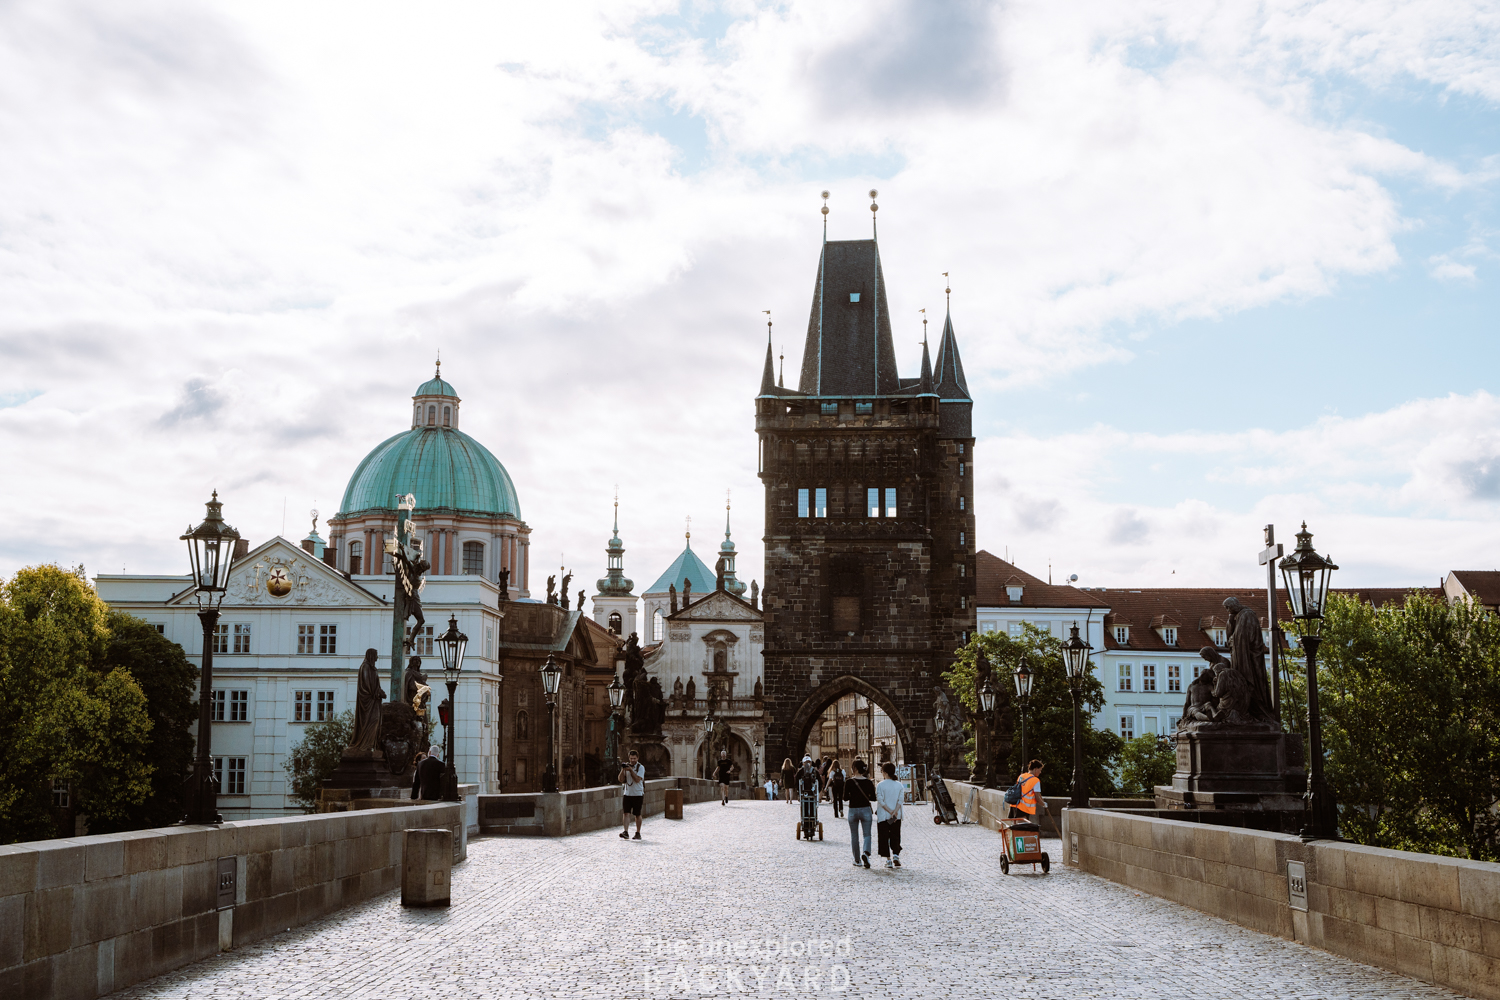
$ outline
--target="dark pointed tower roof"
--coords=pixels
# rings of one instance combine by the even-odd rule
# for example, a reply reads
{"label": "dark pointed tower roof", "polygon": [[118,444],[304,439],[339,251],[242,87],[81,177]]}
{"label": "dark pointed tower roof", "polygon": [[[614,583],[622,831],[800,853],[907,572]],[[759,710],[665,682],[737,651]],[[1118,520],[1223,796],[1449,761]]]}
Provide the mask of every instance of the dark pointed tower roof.
{"label": "dark pointed tower roof", "polygon": [[925,335],[925,320],[924,323],[924,335],[920,374],[917,386],[917,395],[928,395],[935,394],[935,386],[927,341]]}
{"label": "dark pointed tower roof", "polygon": [[952,324],[950,311],[946,317],[943,334],[938,354],[935,377],[938,395],[945,400],[972,400],[967,384]]}
{"label": "dark pointed tower roof", "polygon": [[878,245],[875,240],[827,241],[822,245],[798,390],[816,396],[864,396],[894,394],[900,389]]}
{"label": "dark pointed tower roof", "polygon": [[774,362],[772,346],[768,335],[767,351],[760,392],[760,396],[773,395],[778,395],[774,369]]}

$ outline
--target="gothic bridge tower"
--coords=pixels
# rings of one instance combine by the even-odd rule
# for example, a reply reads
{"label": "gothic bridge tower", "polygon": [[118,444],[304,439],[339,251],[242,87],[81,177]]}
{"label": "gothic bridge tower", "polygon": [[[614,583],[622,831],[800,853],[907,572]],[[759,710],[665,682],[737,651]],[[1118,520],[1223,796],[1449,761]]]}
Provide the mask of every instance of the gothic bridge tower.
{"label": "gothic bridge tower", "polygon": [[921,761],[930,729],[935,689],[975,622],[972,404],[950,318],[946,318],[934,372],[925,338],[920,375],[902,379],[897,370],[884,280],[876,240],[828,241],[824,234],[797,390],[776,384],[770,344],[756,408],[760,476],[765,488],[764,682],[768,719],[766,767],[788,756],[799,761],[810,732],[828,705],[848,692],[865,695],[892,717],[907,761]]}

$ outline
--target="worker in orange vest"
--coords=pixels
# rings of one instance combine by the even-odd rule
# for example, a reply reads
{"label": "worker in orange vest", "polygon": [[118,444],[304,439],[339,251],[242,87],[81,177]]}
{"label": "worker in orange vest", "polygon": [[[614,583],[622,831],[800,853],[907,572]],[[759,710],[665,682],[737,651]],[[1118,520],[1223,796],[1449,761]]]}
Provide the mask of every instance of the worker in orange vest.
{"label": "worker in orange vest", "polygon": [[1040,776],[1044,766],[1040,760],[1034,759],[1030,761],[1028,771],[1018,775],[1017,782],[1021,784],[1022,794],[1020,802],[1010,807],[1009,818],[1019,818],[1035,820],[1039,812],[1045,815],[1048,811],[1046,803],[1042,796]]}

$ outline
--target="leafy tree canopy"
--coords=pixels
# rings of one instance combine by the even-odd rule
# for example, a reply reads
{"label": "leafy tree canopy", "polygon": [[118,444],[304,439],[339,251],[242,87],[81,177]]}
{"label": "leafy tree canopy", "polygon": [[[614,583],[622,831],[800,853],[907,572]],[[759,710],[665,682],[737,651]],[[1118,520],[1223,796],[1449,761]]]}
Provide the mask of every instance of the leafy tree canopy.
{"label": "leafy tree canopy", "polygon": [[[992,669],[990,685],[996,692],[997,737],[1012,740],[1012,748],[1001,765],[1000,783],[1005,785],[1024,768],[1020,740],[1020,719],[1012,675],[1024,663],[1033,675],[1031,695],[1026,715],[1027,754],[1045,762],[1044,788],[1047,795],[1071,793],[1073,749],[1072,726],[1072,697],[1062,658],[1062,641],[1026,622],[1019,638],[996,632],[975,635],[960,651],[951,669],[942,675],[971,716],[966,726],[972,730],[979,708],[979,654],[982,650]],[[1082,688],[1084,766],[1091,796],[1111,795],[1114,785],[1112,770],[1120,755],[1122,740],[1111,731],[1092,728],[1090,717],[1104,706],[1104,691],[1091,661]]]}
{"label": "leafy tree canopy", "polygon": [[301,740],[293,746],[283,766],[287,773],[293,797],[306,813],[315,811],[320,787],[338,767],[344,750],[353,740],[353,712],[347,711],[326,722],[307,726]]}

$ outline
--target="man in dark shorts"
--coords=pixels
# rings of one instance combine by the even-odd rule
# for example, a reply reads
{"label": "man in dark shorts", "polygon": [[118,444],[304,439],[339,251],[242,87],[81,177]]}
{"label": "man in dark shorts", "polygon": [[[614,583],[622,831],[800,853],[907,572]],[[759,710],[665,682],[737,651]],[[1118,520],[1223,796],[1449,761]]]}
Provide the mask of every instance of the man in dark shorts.
{"label": "man in dark shorts", "polygon": [[729,789],[732,778],[733,765],[726,750],[721,750],[715,768],[715,775],[721,791],[721,805],[727,805]]}
{"label": "man in dark shorts", "polygon": [[620,835],[621,839],[630,839],[629,828],[631,815],[635,817],[636,830],[633,839],[641,840],[641,816],[645,790],[645,767],[639,762],[637,751],[629,751],[628,762],[622,766],[618,778],[622,784],[622,818],[624,829]]}

